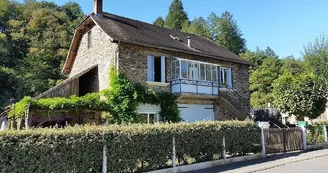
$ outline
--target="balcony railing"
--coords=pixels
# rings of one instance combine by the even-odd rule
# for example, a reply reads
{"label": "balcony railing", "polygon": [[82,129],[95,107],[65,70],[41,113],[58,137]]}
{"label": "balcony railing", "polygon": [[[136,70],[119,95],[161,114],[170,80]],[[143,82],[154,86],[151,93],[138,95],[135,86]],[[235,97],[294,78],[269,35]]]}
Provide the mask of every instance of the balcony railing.
{"label": "balcony railing", "polygon": [[214,95],[218,95],[219,87],[219,83],[217,82],[206,81],[202,81],[186,79],[176,79],[171,81],[171,89],[172,93],[182,93],[201,94]]}

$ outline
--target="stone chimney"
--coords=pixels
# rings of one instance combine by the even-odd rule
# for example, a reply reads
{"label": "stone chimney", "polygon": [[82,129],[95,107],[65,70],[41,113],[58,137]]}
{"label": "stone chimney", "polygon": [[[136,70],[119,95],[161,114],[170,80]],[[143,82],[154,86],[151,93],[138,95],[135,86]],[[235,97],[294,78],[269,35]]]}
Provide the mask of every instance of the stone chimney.
{"label": "stone chimney", "polygon": [[94,13],[97,15],[101,15],[103,12],[103,1],[101,0],[94,0]]}

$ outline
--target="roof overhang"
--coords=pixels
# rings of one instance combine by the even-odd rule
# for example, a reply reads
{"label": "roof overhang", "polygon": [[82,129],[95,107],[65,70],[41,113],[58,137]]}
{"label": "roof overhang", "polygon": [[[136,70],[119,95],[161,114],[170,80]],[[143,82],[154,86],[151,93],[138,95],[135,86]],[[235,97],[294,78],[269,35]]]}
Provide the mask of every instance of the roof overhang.
{"label": "roof overhang", "polygon": [[62,73],[67,74],[69,74],[71,70],[77,54],[82,38],[84,34],[92,28],[95,24],[94,22],[89,15],[83,20],[81,24],[77,26],[72,40],[68,54],[63,68],[62,71]]}

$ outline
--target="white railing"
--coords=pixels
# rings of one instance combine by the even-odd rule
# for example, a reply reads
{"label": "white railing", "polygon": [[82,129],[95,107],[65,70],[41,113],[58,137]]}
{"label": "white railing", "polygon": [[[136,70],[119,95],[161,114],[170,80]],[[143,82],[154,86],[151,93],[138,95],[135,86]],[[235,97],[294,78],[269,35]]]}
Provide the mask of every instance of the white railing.
{"label": "white railing", "polygon": [[218,95],[219,87],[219,83],[217,82],[208,81],[204,81],[185,79],[176,79],[171,81],[171,89],[172,93],[188,93],[199,94],[214,95]]}

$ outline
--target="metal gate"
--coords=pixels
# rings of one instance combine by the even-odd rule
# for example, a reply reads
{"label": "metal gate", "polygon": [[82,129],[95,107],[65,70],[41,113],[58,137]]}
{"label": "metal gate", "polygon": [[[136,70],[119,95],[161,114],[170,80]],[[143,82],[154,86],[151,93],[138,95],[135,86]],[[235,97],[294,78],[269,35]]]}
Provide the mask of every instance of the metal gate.
{"label": "metal gate", "polygon": [[264,129],[265,150],[267,154],[281,153],[285,152],[302,150],[302,129],[300,128],[291,128],[285,129],[287,128],[280,129],[270,128],[268,129]]}

